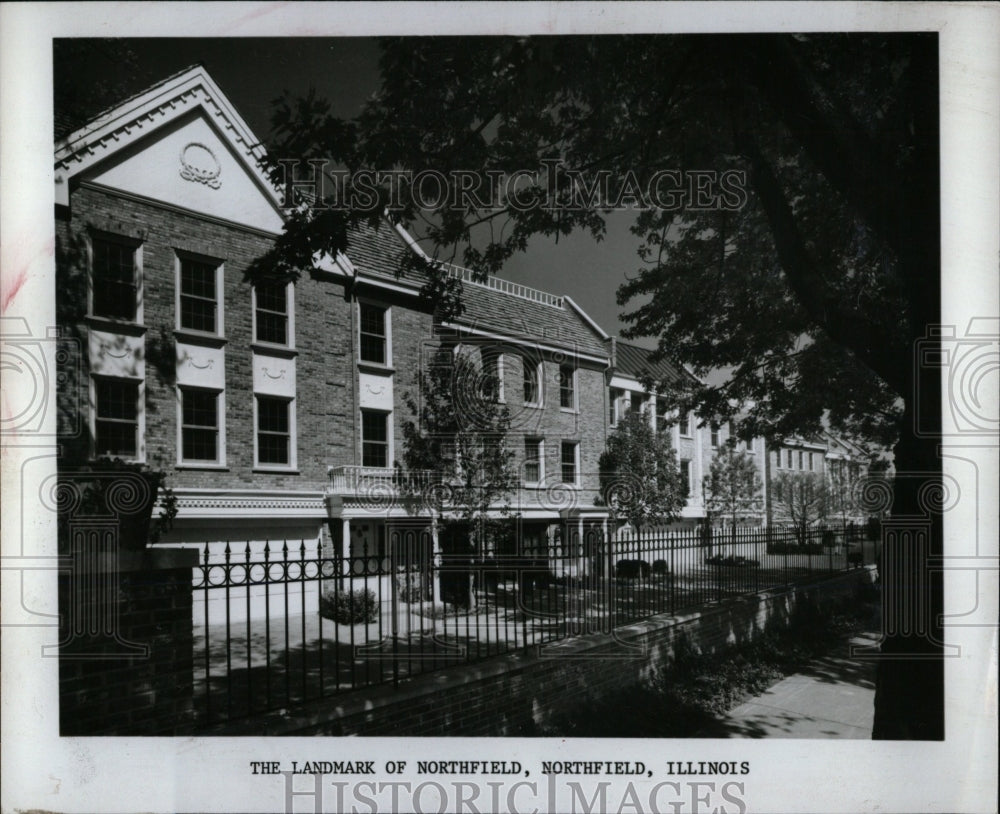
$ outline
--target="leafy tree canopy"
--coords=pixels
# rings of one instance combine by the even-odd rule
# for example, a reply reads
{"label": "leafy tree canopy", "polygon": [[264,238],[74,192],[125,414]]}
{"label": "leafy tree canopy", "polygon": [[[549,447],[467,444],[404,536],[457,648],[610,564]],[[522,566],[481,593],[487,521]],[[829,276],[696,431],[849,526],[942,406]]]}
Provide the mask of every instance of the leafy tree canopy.
{"label": "leafy tree canopy", "polygon": [[676,518],[686,503],[687,489],[679,469],[677,460],[666,433],[654,434],[647,415],[639,411],[630,411],[620,421],[608,439],[606,449],[599,459],[601,502],[608,507],[616,519],[627,521],[635,530],[647,525],[668,522]]}
{"label": "leafy tree canopy", "polygon": [[708,475],[704,478],[704,493],[706,509],[710,516],[720,518],[734,526],[742,520],[759,518],[763,507],[762,494],[762,482],[753,459],[747,452],[739,450],[732,444],[728,444],[713,457]]}

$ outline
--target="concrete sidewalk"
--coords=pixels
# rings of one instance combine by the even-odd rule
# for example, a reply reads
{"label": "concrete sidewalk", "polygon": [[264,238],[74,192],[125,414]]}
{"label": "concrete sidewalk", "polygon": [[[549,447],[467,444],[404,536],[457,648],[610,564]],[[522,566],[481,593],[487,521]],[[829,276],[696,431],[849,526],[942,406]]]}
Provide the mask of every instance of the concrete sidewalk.
{"label": "concrete sidewalk", "polygon": [[877,646],[880,636],[872,631],[851,638],[831,653],[810,662],[796,673],[782,680],[757,697],[734,708],[714,726],[710,737],[785,738],[817,738],[870,739],[874,714],[875,670],[874,659],[851,658],[851,645],[869,648]]}

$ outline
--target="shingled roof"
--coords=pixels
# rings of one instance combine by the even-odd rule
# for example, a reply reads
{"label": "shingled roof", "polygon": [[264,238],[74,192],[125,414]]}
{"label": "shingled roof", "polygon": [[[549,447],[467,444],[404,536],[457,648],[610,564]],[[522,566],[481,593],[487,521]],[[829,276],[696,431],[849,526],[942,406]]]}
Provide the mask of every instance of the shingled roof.
{"label": "shingled roof", "polygon": [[[555,346],[571,351],[607,359],[610,353],[604,340],[566,298],[494,277],[484,282],[475,282],[468,270],[452,266],[449,271],[463,280],[462,302],[465,309],[463,314],[451,321],[456,325],[522,340]],[[363,223],[349,234],[346,254],[362,276],[369,275],[386,278],[419,288],[427,281],[427,275],[417,270],[409,270],[401,277],[397,274],[406,252],[414,251],[391,225],[384,223],[376,229]]]}
{"label": "shingled roof", "polygon": [[616,340],[616,348],[615,371],[622,374],[641,380],[647,376],[658,382],[663,382],[672,384],[684,382],[696,382],[696,378],[682,367],[665,358],[654,362],[652,358],[654,352],[638,346]]}

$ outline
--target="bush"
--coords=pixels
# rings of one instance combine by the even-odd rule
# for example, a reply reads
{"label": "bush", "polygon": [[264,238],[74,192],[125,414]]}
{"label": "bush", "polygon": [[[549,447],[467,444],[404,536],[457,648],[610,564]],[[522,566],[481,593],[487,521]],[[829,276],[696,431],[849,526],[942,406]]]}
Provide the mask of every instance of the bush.
{"label": "bush", "polygon": [[378,603],[375,593],[369,589],[358,589],[350,591],[341,591],[327,590],[320,598],[320,615],[325,618],[331,619],[338,623],[347,625],[374,622],[378,617]]}

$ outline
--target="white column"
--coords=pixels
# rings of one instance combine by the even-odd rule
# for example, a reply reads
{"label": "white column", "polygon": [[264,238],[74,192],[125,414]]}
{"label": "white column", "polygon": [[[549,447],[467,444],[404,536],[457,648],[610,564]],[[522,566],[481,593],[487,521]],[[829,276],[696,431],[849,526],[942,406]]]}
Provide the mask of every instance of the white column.
{"label": "white column", "polygon": [[350,519],[346,517],[342,519],[342,544],[341,548],[342,566],[342,573],[347,574],[350,572],[350,565],[348,559],[350,555],[351,545],[351,536]]}
{"label": "white column", "polygon": [[434,606],[440,605],[441,601],[440,594],[439,568],[441,564],[438,527],[437,518],[432,518],[431,525],[431,532],[432,548],[431,557],[433,569],[432,570],[432,602]]}

